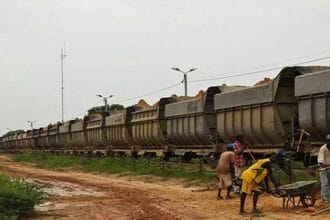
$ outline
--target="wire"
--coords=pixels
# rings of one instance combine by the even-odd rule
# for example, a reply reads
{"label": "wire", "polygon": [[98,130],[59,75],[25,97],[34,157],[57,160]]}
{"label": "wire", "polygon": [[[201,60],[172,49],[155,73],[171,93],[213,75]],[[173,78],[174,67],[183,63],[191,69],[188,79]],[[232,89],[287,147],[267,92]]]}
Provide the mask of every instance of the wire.
{"label": "wire", "polygon": [[141,98],[155,94],[169,89],[172,88],[173,88],[181,84],[183,82],[178,82],[180,83],[176,83],[164,88],[150,92],[137,96],[129,98],[118,100],[115,101],[117,102],[128,101],[136,99]]}
{"label": "wire", "polygon": [[[137,96],[129,98],[119,100],[115,100],[115,102],[120,102],[133,100],[139,98],[141,98],[158,93],[169,89],[177,86],[181,84],[181,82],[179,83],[173,84],[164,88],[150,92]],[[70,117],[72,118],[75,118],[80,116],[81,115],[85,114],[86,110],[82,111],[83,112],[73,114],[74,117]],[[97,102],[92,105],[92,106],[96,106],[97,104],[101,102],[101,100]]]}
{"label": "wire", "polygon": [[[199,82],[212,81],[221,79],[234,78],[236,77],[250,75],[264,72],[277,70],[283,68],[283,65],[279,67],[274,67],[261,70],[254,71],[248,72],[227,76],[218,77],[205,79],[194,80],[188,81],[191,83]],[[117,100],[114,101],[116,102],[130,101],[132,100],[145,97],[148,96],[173,88],[181,84],[183,82],[179,82],[166,87],[161,89],[146,93],[134,97]],[[290,64],[290,66],[292,66],[304,64],[318,61],[330,59],[329,55],[328,57],[323,57],[306,61],[298,62],[299,63]],[[78,114],[74,114],[75,116],[80,115],[85,113],[87,111],[84,111]],[[307,55],[296,59],[299,59],[311,56],[313,55]],[[317,54],[329,52],[330,50],[318,53]],[[92,105],[93,106],[94,106],[100,102],[102,101],[99,101]]]}
{"label": "wire", "polygon": [[[72,119],[74,119],[81,116],[82,115],[83,115],[88,111],[86,110],[82,111],[81,112],[72,114],[71,120]],[[98,101],[91,106],[95,106],[99,103],[103,101],[101,100]]]}
{"label": "wire", "polygon": [[[189,81],[191,83],[198,82],[211,81],[216,80],[229,78],[233,78],[241,76],[251,75],[264,72],[277,70],[283,68],[283,66],[279,67],[274,67],[266,69],[254,71],[238,74],[227,76],[218,77],[205,79],[201,79]],[[326,57],[324,57],[311,60],[300,62],[288,65],[290,66],[294,66],[309,63],[324,60],[330,59],[330,57],[328,56]]]}

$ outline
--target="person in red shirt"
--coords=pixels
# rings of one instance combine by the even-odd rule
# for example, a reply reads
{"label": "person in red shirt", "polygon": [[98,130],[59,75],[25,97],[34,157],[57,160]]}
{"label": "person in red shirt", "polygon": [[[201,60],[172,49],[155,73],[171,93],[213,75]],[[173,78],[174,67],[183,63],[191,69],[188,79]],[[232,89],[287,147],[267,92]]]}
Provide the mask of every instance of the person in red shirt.
{"label": "person in red shirt", "polygon": [[[235,141],[233,145],[233,150],[235,154],[234,166],[235,168],[235,176],[240,177],[241,177],[243,166],[245,161],[244,160],[243,153],[245,148],[244,147],[243,135],[237,135],[235,139]],[[237,193],[241,192],[240,191],[239,187],[237,186],[234,187],[234,192]]]}

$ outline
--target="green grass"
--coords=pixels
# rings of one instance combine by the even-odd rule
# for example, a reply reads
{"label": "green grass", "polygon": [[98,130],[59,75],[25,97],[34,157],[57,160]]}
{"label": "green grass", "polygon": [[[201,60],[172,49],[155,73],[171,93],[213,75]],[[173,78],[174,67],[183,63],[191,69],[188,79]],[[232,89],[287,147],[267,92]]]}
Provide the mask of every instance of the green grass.
{"label": "green grass", "polygon": [[34,213],[34,209],[35,205],[41,202],[45,198],[43,193],[39,191],[33,186],[27,183],[23,180],[19,178],[11,178],[3,174],[0,174],[0,219],[15,219],[20,218]]}
{"label": "green grass", "polygon": [[[54,155],[39,153],[23,153],[13,155],[13,160],[19,162],[29,162],[35,164],[37,167],[62,171],[70,169],[88,172],[98,172],[111,174],[130,175],[152,175],[164,178],[164,179],[173,178],[179,178],[185,181],[187,185],[197,185],[201,183],[214,184],[216,181],[215,172],[212,172],[214,164],[207,165],[202,163],[202,168],[200,168],[201,164],[199,159],[194,159],[194,163],[190,164],[170,163],[164,163],[160,158],[153,158],[149,160],[142,158],[134,159],[130,157],[120,158],[109,157],[95,158],[89,158],[85,156],[59,155]],[[281,184],[286,184],[290,182],[288,175],[275,166],[273,170],[275,178],[280,180]],[[308,180],[313,179],[303,170],[294,170],[293,175],[293,181]]]}
{"label": "green grass", "polygon": [[180,178],[187,181],[198,183],[216,183],[215,173],[211,171],[209,166],[203,164],[203,168],[199,169],[201,164],[186,164],[182,165],[173,163],[163,163],[160,159],[154,158],[149,160],[142,158],[135,159],[126,157],[125,159],[121,158],[106,157],[100,158],[89,158],[85,156],[59,155],[54,155],[38,153],[24,153],[12,155],[13,160],[17,162],[26,162],[35,164],[37,167],[62,171],[69,169],[78,170],[86,172],[99,172],[111,174],[132,175],[152,175],[164,178],[164,179],[171,178]]}

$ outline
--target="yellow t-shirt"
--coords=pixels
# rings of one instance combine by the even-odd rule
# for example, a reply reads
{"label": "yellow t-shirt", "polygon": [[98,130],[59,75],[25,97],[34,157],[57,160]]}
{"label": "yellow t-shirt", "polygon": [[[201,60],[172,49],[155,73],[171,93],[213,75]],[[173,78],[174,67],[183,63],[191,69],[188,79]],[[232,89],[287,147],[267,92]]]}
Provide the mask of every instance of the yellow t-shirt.
{"label": "yellow t-shirt", "polygon": [[252,183],[252,181],[259,183],[266,177],[268,173],[267,169],[262,168],[262,165],[267,162],[270,162],[270,159],[266,158],[268,159],[261,159],[259,160],[242,173],[241,178],[243,180],[247,182],[248,183]]}

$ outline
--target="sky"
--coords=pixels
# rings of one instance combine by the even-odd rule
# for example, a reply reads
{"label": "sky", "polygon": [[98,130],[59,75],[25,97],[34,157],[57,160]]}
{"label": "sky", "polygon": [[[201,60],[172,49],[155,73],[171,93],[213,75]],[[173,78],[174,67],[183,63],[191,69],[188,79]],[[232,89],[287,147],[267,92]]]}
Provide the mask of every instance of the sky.
{"label": "sky", "polygon": [[[29,129],[27,120],[36,121],[35,127],[41,127],[61,120],[61,69],[60,50],[63,46],[64,38],[66,54],[64,65],[65,120],[81,117],[91,107],[102,104],[102,100],[95,94],[114,95],[108,103],[118,103],[127,106],[138,102],[140,97],[152,104],[160,98],[174,94],[184,95],[183,83],[147,96],[143,96],[181,82],[183,75],[170,69],[175,66],[185,71],[195,67],[197,70],[188,74],[188,95],[194,95],[200,90],[225,83],[229,85],[252,85],[265,77],[274,77],[280,70],[262,72],[250,75],[202,82],[191,82],[195,80],[227,76],[275,67],[282,67],[309,60],[330,56],[330,1],[326,0],[248,0],[207,0],[81,0],[0,0],[0,135],[10,130]],[[330,65],[330,59],[311,63],[306,65]]]}

